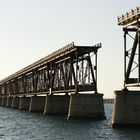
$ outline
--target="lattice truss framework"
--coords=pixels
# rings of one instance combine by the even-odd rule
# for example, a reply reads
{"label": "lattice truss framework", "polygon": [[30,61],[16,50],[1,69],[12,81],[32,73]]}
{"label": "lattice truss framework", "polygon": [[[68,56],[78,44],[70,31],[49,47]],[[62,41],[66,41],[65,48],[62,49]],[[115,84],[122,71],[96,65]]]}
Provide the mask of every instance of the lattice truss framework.
{"label": "lattice truss framework", "polygon": [[92,91],[97,92],[97,50],[101,47],[101,43],[94,46],[75,46],[73,42],[65,47],[40,60],[27,67],[8,77],[0,81],[0,92],[2,95],[35,94],[42,93],[40,94],[46,93],[50,94],[55,93],[67,93],[72,92],[76,93],[82,91]]}
{"label": "lattice truss framework", "polygon": [[140,7],[135,8],[137,9],[133,9],[129,12],[125,12],[127,13],[118,17],[118,25],[119,25],[123,26],[124,36],[124,86],[125,88],[129,86],[133,87],[134,86],[140,86]]}
{"label": "lattice truss framework", "polygon": [[124,56],[125,71],[124,69],[125,73],[125,86],[129,86],[138,85],[140,81],[139,82],[140,77],[139,72],[139,46],[138,42],[139,34],[138,36],[139,32],[137,29],[133,28],[124,28],[124,54],[125,58]]}

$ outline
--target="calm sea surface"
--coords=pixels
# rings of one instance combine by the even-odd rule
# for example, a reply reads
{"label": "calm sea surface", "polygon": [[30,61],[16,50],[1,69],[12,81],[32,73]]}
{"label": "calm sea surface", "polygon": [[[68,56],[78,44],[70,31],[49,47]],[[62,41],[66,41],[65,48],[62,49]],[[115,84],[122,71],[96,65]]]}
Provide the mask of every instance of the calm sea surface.
{"label": "calm sea surface", "polygon": [[84,120],[80,119],[74,120],[68,120],[67,121],[66,116],[44,115],[41,113],[31,113],[27,111],[21,111],[4,107],[0,107],[0,140],[140,140],[140,129],[120,128],[122,129],[112,129],[109,125],[111,121],[112,109],[112,104],[105,104],[105,108],[106,114],[107,119],[101,121],[89,120]]}

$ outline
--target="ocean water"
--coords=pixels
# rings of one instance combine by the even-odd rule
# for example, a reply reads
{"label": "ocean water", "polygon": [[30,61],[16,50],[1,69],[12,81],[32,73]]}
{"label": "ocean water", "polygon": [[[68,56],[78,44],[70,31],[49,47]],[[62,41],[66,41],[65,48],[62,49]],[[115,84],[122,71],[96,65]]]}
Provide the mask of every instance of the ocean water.
{"label": "ocean water", "polygon": [[140,129],[128,128],[120,128],[114,129],[110,127],[112,111],[112,104],[105,104],[106,119],[102,120],[77,119],[67,120],[67,117],[64,115],[43,115],[43,113],[31,113],[27,111],[22,111],[17,109],[13,109],[4,107],[0,107],[0,140],[140,140]]}

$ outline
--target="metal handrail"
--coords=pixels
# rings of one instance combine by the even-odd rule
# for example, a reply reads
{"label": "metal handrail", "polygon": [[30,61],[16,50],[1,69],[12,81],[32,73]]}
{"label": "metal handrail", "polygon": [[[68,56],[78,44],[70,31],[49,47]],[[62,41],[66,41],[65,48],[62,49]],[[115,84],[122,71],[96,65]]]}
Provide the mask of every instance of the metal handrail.
{"label": "metal handrail", "polygon": [[118,16],[118,25],[127,25],[128,24],[133,25],[135,21],[136,22],[140,20],[140,7],[137,7],[137,8],[133,10],[133,9],[129,12],[125,12],[127,13],[120,16]]}

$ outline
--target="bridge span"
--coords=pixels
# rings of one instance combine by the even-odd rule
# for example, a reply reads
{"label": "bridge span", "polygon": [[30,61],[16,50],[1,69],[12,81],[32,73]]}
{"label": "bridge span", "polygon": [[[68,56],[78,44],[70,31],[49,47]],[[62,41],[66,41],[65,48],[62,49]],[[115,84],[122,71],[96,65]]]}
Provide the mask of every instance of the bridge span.
{"label": "bridge span", "polygon": [[74,43],[71,43],[66,46],[41,59],[34,63],[22,69],[0,81],[0,105],[13,108],[24,109],[29,109],[29,111],[44,111],[45,114],[67,113],[69,117],[104,117],[103,95],[97,92],[97,53],[99,48],[101,48],[101,43],[93,46],[75,46]]}

